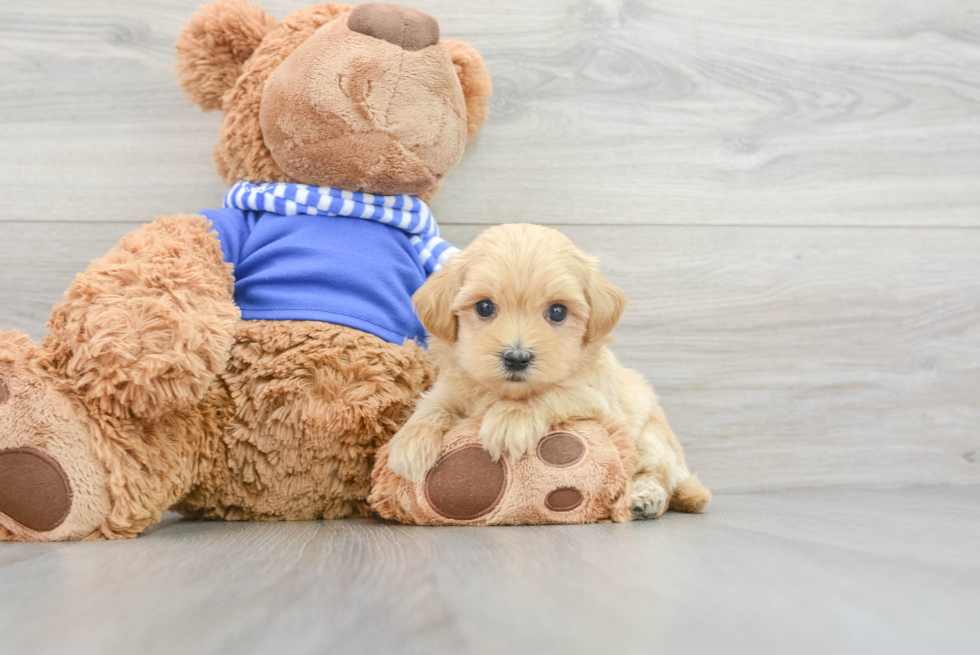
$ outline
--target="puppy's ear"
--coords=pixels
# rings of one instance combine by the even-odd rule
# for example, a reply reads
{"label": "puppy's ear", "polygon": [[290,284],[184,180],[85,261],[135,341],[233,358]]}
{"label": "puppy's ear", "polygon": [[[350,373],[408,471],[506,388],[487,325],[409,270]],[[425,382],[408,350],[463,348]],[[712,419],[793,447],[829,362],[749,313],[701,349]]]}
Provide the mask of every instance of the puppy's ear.
{"label": "puppy's ear", "polygon": [[471,140],[487,120],[489,110],[488,104],[492,91],[491,78],[481,55],[471,46],[455,39],[442,42],[448,50],[454,65],[464,93],[467,117],[467,140]]}
{"label": "puppy's ear", "polygon": [[181,31],[176,42],[178,83],[191,100],[206,111],[221,108],[223,93],[233,86],[241,74],[242,66],[277,22],[258,5],[241,0],[219,0],[213,4],[205,6],[188,21]]}
{"label": "puppy's ear", "polygon": [[435,337],[447,341],[455,341],[457,336],[457,318],[451,306],[459,288],[458,277],[458,263],[451,259],[443,268],[432,275],[413,295],[413,303],[422,324],[429,333]]}
{"label": "puppy's ear", "polygon": [[592,343],[602,339],[610,333],[618,322],[626,306],[627,301],[624,292],[605,278],[599,271],[595,270],[592,282],[589,286],[587,294],[590,306],[590,312],[585,339],[586,343]]}

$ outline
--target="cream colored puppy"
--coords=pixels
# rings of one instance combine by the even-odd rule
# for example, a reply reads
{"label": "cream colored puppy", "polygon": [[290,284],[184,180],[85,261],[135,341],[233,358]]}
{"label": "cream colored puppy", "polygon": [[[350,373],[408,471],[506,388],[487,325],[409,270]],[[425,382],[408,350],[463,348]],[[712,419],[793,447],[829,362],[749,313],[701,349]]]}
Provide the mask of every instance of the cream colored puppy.
{"label": "cream colored puppy", "polygon": [[429,349],[439,369],[437,381],[390,444],[389,466],[397,475],[420,482],[437,460],[443,435],[465,417],[482,416],[481,438],[494,459],[505,453],[516,458],[533,449],[552,424],[577,418],[601,420],[610,415],[629,426],[639,454],[633,485],[633,518],[655,518],[670,509],[699,513],[710,499],[710,493],[688,472],[682,451],[658,404],[657,397],[639,374],[620,366],[606,344],[627,303],[623,292],[600,274],[595,260],[582,253],[568,238],[553,229],[529,224],[508,224],[488,229],[422,286],[413,297],[421,322],[430,334]]}

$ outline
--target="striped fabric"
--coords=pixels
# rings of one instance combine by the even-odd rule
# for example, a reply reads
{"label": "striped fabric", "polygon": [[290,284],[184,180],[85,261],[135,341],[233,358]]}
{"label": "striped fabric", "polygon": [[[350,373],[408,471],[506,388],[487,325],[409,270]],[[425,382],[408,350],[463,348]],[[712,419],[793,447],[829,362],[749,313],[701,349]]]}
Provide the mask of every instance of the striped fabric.
{"label": "striped fabric", "polygon": [[427,274],[437,271],[459,250],[440,238],[438,226],[427,204],[414,196],[406,195],[387,196],[345,191],[329,187],[320,187],[297,184],[275,183],[255,184],[240,180],[225,194],[224,207],[257,212],[270,212],[286,216],[308,215],[313,216],[320,215],[355,218],[379,222],[397,228],[408,235]]}

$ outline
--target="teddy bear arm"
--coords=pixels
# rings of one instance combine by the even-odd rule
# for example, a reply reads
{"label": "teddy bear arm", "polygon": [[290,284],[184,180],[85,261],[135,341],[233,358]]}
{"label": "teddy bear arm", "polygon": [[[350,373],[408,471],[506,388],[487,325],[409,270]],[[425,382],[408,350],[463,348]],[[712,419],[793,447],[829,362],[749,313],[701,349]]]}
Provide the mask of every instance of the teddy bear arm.
{"label": "teddy bear arm", "polygon": [[230,266],[224,262],[220,244],[205,218],[194,214],[160,217],[123,237],[119,245],[79,274],[54,309],[48,325],[50,332],[42,343],[47,355],[43,366],[71,384],[89,406],[113,416],[152,418],[197,404],[226,364],[240,313],[233,299],[233,279]]}

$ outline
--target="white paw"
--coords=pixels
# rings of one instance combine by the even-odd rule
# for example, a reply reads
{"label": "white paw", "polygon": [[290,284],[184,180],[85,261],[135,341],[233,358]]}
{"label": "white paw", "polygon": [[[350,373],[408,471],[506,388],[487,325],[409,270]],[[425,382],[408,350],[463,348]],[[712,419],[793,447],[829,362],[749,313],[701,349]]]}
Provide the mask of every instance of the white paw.
{"label": "white paw", "polygon": [[540,439],[547,434],[549,425],[535,413],[521,404],[499,403],[491,408],[482,420],[480,434],[484,447],[495,461],[502,455],[506,454],[510,459],[518,459],[535,447]]}
{"label": "white paw", "polygon": [[388,458],[388,466],[395,474],[412,482],[422,482],[428,472],[435,464],[438,459],[442,442],[443,434],[433,427],[420,424],[407,424],[390,440]]}
{"label": "white paw", "polygon": [[631,505],[632,520],[644,520],[658,517],[666,511],[668,502],[668,496],[666,490],[658,483],[649,479],[641,478],[633,481],[633,487]]}

